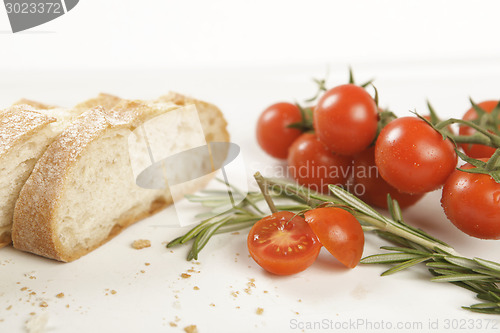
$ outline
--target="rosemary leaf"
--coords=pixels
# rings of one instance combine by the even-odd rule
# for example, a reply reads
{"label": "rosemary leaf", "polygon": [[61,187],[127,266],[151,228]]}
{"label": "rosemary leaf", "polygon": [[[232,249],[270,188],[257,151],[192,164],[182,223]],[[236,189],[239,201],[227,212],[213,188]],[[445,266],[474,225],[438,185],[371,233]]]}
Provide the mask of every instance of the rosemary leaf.
{"label": "rosemary leaf", "polygon": [[390,263],[401,262],[406,261],[412,259],[422,258],[422,256],[420,255],[408,253],[388,253],[386,254],[381,254],[368,256],[361,259],[360,263],[365,264],[377,264]]}
{"label": "rosemary leaf", "polygon": [[473,269],[474,272],[481,274],[487,275],[500,279],[500,272],[493,271],[485,269],[484,269],[478,268],[480,269]]}
{"label": "rosemary leaf", "polygon": [[462,308],[473,312],[487,314],[500,314],[500,308],[483,309],[468,307],[462,307]]}
{"label": "rosemary leaf", "polygon": [[471,304],[471,308],[478,309],[496,308],[500,309],[500,303],[496,302],[496,303],[491,302],[489,303],[480,303],[472,305]]}
{"label": "rosemary leaf", "polygon": [[492,277],[488,276],[489,275],[475,274],[448,274],[450,275],[445,275],[431,278],[431,281],[436,282],[445,282],[464,281],[492,281]]}
{"label": "rosemary leaf", "polygon": [[417,250],[409,248],[403,247],[396,247],[386,246],[382,246],[381,249],[392,251],[396,251],[415,254],[426,256],[431,254],[430,252],[426,251]]}
{"label": "rosemary leaf", "polygon": [[462,267],[460,267],[450,263],[437,261],[438,262],[430,262],[426,263],[426,266],[433,268],[442,269],[454,270],[461,273],[470,272],[470,270]]}
{"label": "rosemary leaf", "polygon": [[387,270],[382,273],[381,276],[385,276],[390,275],[395,273],[413,266],[430,259],[433,257],[420,257],[422,258],[417,258],[406,261]]}
{"label": "rosemary leaf", "polygon": [[497,272],[500,272],[500,264],[498,263],[483,259],[479,258],[474,258],[473,260],[482,266],[486,267]]}
{"label": "rosemary leaf", "polygon": [[481,266],[479,265],[473,260],[465,258],[452,256],[445,256],[444,259],[449,262],[455,265],[465,268],[470,269],[474,269],[481,268]]}

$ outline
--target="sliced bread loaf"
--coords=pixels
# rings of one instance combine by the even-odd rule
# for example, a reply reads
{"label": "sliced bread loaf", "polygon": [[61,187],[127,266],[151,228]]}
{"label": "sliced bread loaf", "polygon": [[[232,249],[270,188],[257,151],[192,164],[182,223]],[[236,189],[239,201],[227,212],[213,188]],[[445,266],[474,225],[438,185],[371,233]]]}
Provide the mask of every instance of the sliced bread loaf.
{"label": "sliced bread loaf", "polygon": [[0,177],[0,248],[11,243],[11,230],[14,207],[20,191],[36,163],[50,144],[64,129],[73,119],[89,108],[101,105],[110,108],[119,102],[119,98],[111,95],[101,94],[97,97],[81,103],[72,109],[61,108],[26,99],[19,100],[11,107],[0,112],[0,170],[2,177]]}
{"label": "sliced bread loaf", "polygon": [[[31,175],[25,184],[16,203],[12,236],[15,248],[65,262],[74,260],[88,253],[109,240],[127,226],[160,210],[172,202],[172,198],[169,189],[144,189],[136,185],[129,154],[128,140],[132,132],[149,120],[178,109],[188,103],[197,107],[206,138],[219,138],[226,142],[229,138],[221,112],[214,105],[186,98],[178,94],[175,103],[167,99],[163,99],[163,103],[146,103],[138,101],[123,101],[109,112],[97,107],[82,114],[52,143],[45,153],[38,161]],[[194,128],[188,124],[185,126],[168,128],[169,135],[177,139],[174,145],[177,150],[191,147],[190,138],[195,137]],[[200,168],[200,165],[192,165],[191,168]]]}

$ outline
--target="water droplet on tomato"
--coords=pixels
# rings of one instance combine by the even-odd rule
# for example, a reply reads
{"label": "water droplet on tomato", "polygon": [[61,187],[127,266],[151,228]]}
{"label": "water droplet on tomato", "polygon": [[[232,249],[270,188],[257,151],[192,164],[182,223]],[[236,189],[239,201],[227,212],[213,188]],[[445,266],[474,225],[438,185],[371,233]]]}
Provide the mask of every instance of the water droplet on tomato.
{"label": "water droplet on tomato", "polygon": [[493,199],[495,203],[500,204],[500,191],[497,191],[493,193]]}

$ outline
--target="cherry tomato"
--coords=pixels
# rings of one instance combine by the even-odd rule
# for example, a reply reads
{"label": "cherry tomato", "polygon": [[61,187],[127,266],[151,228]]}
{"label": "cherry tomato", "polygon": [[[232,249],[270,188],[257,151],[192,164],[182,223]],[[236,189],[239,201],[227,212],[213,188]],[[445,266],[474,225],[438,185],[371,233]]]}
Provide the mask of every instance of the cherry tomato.
{"label": "cherry tomato", "polygon": [[257,128],[257,140],[262,149],[271,156],[281,159],[286,159],[288,155],[288,150],[290,146],[302,132],[298,129],[286,127],[293,123],[302,122],[302,117],[299,109],[296,105],[288,103],[277,103],[265,109],[258,119]]}
{"label": "cherry tomato", "polygon": [[359,262],[363,253],[364,243],[364,234],[360,224],[353,215],[341,208],[330,207],[328,208],[316,208],[305,213],[305,219],[316,235],[323,246],[338,260],[348,268],[354,268]]}
{"label": "cherry tomato", "polygon": [[[458,229],[471,236],[483,239],[500,239],[500,184],[495,182],[489,175],[470,173],[458,170],[455,170],[450,176],[443,187],[441,203],[447,217]],[[468,163],[460,168],[464,169],[476,168]],[[485,161],[488,159],[480,159]]]}
{"label": "cherry tomato", "polygon": [[435,130],[424,121],[415,117],[403,117],[394,120],[384,127],[377,138],[375,149],[375,161],[381,176],[391,185],[400,191],[414,194],[428,192],[436,189],[443,185],[447,178],[454,170],[457,163],[457,156],[454,150],[454,146],[449,139],[444,140],[441,134]]}
{"label": "cherry tomato", "polygon": [[305,133],[294,142],[290,148],[288,160],[289,168],[289,173],[299,184],[307,186],[311,189],[319,192],[328,193],[328,185],[333,184],[343,186],[346,184],[349,174],[352,161],[351,157],[340,155],[330,152],[326,146],[316,138],[315,134]]}
{"label": "cherry tomato", "polygon": [[315,261],[320,251],[321,246],[315,234],[303,218],[287,211],[283,211],[275,213],[256,222],[250,231],[247,240],[247,244],[249,252],[253,259],[263,268],[267,271],[279,275],[288,275],[297,273],[303,271]]}
{"label": "cherry tomato", "polygon": [[329,90],[320,98],[314,112],[314,127],[319,138],[330,150],[339,154],[348,155],[353,155],[361,152],[371,144],[376,137],[378,116],[377,107],[372,97],[361,87],[351,84],[345,84]]}
{"label": "cherry tomato", "polygon": [[[464,150],[465,154],[473,158],[489,158],[495,152],[495,148],[483,145],[477,144],[471,144],[463,143],[459,145]],[[485,101],[477,105],[490,114],[497,105],[498,105],[498,101]],[[476,130],[470,127],[463,125],[459,126],[459,134],[469,136],[475,134]],[[474,108],[471,108],[464,114],[463,119],[466,120],[472,120],[477,119],[477,114]]]}
{"label": "cherry tomato", "polygon": [[387,195],[390,194],[391,198],[397,200],[400,207],[404,208],[412,205],[422,198],[424,194],[411,194],[401,192],[386,182],[380,175],[377,167],[375,163],[375,159],[374,155],[376,147],[372,146],[354,157],[353,185],[354,185],[351,192],[367,203],[374,206],[386,209],[388,208],[387,201]]}

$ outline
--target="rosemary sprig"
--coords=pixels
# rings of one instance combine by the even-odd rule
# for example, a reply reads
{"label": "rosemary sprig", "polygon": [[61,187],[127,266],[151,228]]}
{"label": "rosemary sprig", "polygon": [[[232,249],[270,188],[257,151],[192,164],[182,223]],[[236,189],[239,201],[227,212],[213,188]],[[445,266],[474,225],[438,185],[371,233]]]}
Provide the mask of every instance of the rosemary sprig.
{"label": "rosemary sprig", "polygon": [[[432,276],[429,281],[438,282],[447,282],[472,291],[481,302],[462,308],[475,312],[490,314],[500,314],[500,263],[478,258],[467,258],[460,255],[449,245],[428,234],[422,230],[409,225],[403,219],[401,211],[397,202],[388,198],[390,218],[383,215],[353,195],[334,185],[329,186],[332,195],[324,195],[283,180],[266,178],[257,173],[255,177],[261,189],[275,200],[287,199],[295,204],[273,205],[278,210],[288,210],[300,212],[320,206],[338,206],[349,210],[358,220],[366,232],[373,232],[397,246],[382,246],[381,249],[388,252],[367,256],[361,260],[361,264],[384,264],[393,266],[381,273],[384,277],[420,264],[425,264]],[[185,234],[171,241],[167,247],[184,244],[194,238],[193,244],[187,259],[197,259],[199,253],[214,234],[233,231],[248,228],[266,215],[256,204],[264,200],[262,193],[250,192],[241,203],[214,217],[209,218],[201,222]],[[200,195],[188,196],[189,201],[197,202],[217,213],[217,208],[228,207],[229,201],[223,195],[224,191],[210,191]]]}

